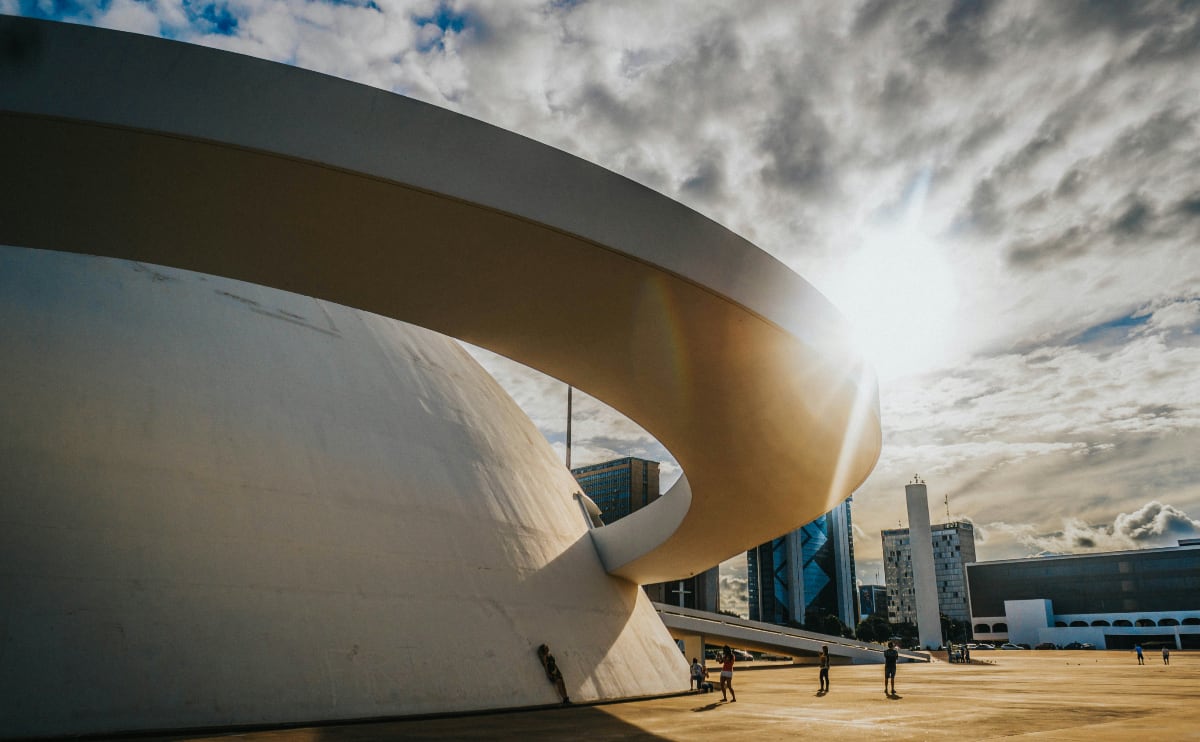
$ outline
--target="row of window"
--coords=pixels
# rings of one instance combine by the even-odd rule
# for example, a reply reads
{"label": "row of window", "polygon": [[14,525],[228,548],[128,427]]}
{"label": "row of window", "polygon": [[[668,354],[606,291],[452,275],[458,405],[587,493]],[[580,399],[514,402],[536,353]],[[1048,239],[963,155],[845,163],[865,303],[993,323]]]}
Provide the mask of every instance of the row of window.
{"label": "row of window", "polygon": [[[1077,627],[1153,627],[1200,626],[1200,617],[1187,617],[1180,621],[1173,618],[1167,618],[1159,619],[1156,623],[1153,619],[1142,618],[1132,621],[1125,619],[1117,619],[1111,622],[1107,620],[1100,619],[1089,622],[1078,620],[1068,623],[1060,621],[1055,622],[1056,628]],[[994,624],[980,623],[975,625],[974,631],[978,633],[999,633],[1008,632],[1007,623],[1002,622]]]}

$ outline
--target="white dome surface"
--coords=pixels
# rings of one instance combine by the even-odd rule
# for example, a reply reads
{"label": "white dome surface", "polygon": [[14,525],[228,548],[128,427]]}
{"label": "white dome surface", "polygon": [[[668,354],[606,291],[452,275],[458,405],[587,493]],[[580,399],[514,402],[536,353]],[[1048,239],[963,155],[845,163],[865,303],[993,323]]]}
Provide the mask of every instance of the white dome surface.
{"label": "white dome surface", "polygon": [[544,641],[556,655],[572,700],[585,701],[684,690],[687,665],[640,588],[604,571],[574,493],[578,487],[534,425],[487,373],[452,339],[407,324],[323,301],[220,278],[126,261],[18,248],[0,248],[0,374],[5,380],[5,412],[0,418],[0,566],[0,737],[379,717],[557,703],[534,650]]}

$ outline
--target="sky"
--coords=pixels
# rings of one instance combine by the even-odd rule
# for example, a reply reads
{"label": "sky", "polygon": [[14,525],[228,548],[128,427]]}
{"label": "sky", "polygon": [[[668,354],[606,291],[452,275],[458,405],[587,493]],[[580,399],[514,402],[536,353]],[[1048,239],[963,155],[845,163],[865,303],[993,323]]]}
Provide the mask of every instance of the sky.
{"label": "sky", "polygon": [[[0,0],[0,13],[53,18],[182,40],[284,62],[404,94],[504,127],[585,158],[666,194],[741,234],[809,280],[846,314],[879,374],[884,447],[877,468],[853,499],[858,577],[864,583],[882,582],[879,531],[905,522],[903,487],[917,473],[928,483],[933,521],[972,520],[980,560],[1159,546],[1200,535],[1200,76],[1200,2],[1100,0],[1037,2],[831,0],[827,2],[660,2],[368,0],[364,2],[117,0]],[[583,395],[575,404],[573,464],[632,454],[661,461],[665,486],[680,474],[668,452],[635,424]],[[565,387],[478,349],[476,353],[561,451],[565,432]],[[744,559],[722,565],[723,607],[745,614]]]}

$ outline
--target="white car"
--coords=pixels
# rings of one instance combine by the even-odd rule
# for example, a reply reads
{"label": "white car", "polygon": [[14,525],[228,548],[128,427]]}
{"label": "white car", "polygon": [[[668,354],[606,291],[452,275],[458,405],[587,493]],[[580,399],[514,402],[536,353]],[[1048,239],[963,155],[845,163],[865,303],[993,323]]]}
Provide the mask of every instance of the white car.
{"label": "white car", "polygon": [[1003,643],[998,649],[1005,650],[1022,650],[1026,648],[1013,643]]}

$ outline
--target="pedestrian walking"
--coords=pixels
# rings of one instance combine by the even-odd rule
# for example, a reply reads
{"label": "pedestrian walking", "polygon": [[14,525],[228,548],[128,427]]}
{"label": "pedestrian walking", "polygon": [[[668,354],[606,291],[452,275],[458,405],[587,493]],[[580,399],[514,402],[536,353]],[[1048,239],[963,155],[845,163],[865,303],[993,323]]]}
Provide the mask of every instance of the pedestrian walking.
{"label": "pedestrian walking", "polygon": [[819,655],[819,664],[820,668],[819,673],[820,693],[827,693],[829,690],[829,671],[830,659],[828,646],[823,646]]}
{"label": "pedestrian walking", "polygon": [[1162,651],[1162,655],[1164,664],[1169,666],[1169,660],[1170,654],[1168,646],[1163,646]]}
{"label": "pedestrian walking", "polygon": [[1144,665],[1144,659],[1143,650],[1140,644],[1135,645],[1135,649],[1137,660],[1139,665]]}
{"label": "pedestrian walking", "polygon": [[[895,685],[896,668],[898,660],[898,651],[895,647],[894,642],[888,641],[887,648],[884,652],[885,668],[885,676],[884,683],[885,695],[896,696]],[[889,679],[891,684],[890,693],[889,692]]]}
{"label": "pedestrian walking", "polygon": [[732,687],[732,683],[734,656],[730,647],[726,644],[723,648],[722,665],[720,676],[721,689],[724,701],[736,702],[736,696]]}

